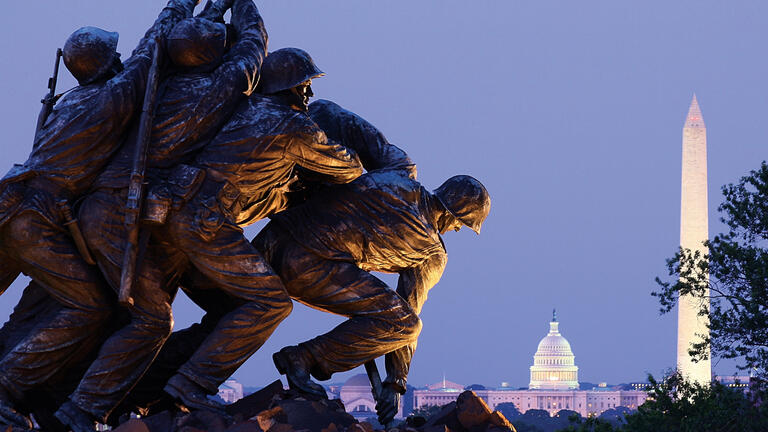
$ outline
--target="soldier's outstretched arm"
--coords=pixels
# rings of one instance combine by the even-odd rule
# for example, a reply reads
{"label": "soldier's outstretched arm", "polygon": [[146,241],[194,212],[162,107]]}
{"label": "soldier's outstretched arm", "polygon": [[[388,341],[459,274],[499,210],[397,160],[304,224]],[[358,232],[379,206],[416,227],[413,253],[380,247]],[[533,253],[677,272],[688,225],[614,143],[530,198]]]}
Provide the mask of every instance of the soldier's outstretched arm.
{"label": "soldier's outstretched arm", "polygon": [[326,134],[329,140],[335,142],[353,150],[358,154],[364,168],[368,171],[380,169],[401,169],[408,173],[409,177],[415,180],[417,176],[416,165],[403,150],[389,142],[380,130],[360,116],[328,100],[321,99],[309,104],[308,113],[312,119]]}
{"label": "soldier's outstretched arm", "polygon": [[[361,162],[355,153],[340,145],[329,143],[325,134],[316,125],[301,132],[294,134],[285,150],[285,157],[311,172],[323,175],[324,179],[329,182],[342,184],[347,183],[362,175],[363,169]],[[295,115],[304,115],[302,112]]]}
{"label": "soldier's outstretched arm", "polygon": [[[419,314],[427,298],[428,292],[441,278],[447,262],[447,256],[444,252],[431,256],[419,266],[408,269],[400,273],[397,291],[400,296],[404,298],[417,314]],[[393,384],[398,387],[404,392],[411,359],[416,345],[414,344],[386,355],[385,360],[387,373],[387,377],[384,382]]]}
{"label": "soldier's outstretched arm", "polygon": [[223,17],[227,10],[231,8],[235,0],[219,0],[215,2],[211,0],[207,0],[206,4],[202,12],[197,15],[198,18],[201,18],[216,22],[223,22]]}
{"label": "soldier's outstretched arm", "polygon": [[148,75],[152,62],[152,54],[158,39],[163,40],[174,26],[183,19],[190,17],[199,0],[170,0],[160,14],[157,19],[144,35],[130,57],[124,63],[124,70],[108,81],[106,91],[110,92],[113,104],[119,112],[114,115],[118,116],[130,116],[136,111],[143,97]]}
{"label": "soldier's outstretched arm", "polygon": [[176,140],[180,142],[197,142],[200,137],[210,131],[220,128],[231,115],[244,93],[249,94],[256,85],[261,65],[266,53],[267,35],[261,16],[252,0],[234,0],[232,11],[232,24],[238,35],[237,41],[225,55],[220,66],[214,70],[211,76],[212,82],[205,90],[205,94],[200,95],[197,102],[182,126],[183,130],[178,132]]}
{"label": "soldier's outstretched arm", "polygon": [[[383,385],[382,394],[377,402],[376,409],[380,422],[388,422],[393,419],[399,409],[399,395],[406,393],[406,385],[410,364],[417,344],[414,342],[386,355],[385,364],[387,375]],[[418,314],[427,298],[428,291],[438,282],[445,268],[447,257],[446,253],[434,254],[420,265],[406,270],[400,273],[397,291],[399,295],[405,299],[414,311]]]}
{"label": "soldier's outstretched arm", "polygon": [[257,85],[261,66],[267,51],[268,35],[262,18],[253,0],[235,0],[232,4],[232,13],[231,24],[236,34],[236,41],[224,57],[222,65],[214,73],[214,87],[227,92],[232,89],[239,93],[251,94]]}

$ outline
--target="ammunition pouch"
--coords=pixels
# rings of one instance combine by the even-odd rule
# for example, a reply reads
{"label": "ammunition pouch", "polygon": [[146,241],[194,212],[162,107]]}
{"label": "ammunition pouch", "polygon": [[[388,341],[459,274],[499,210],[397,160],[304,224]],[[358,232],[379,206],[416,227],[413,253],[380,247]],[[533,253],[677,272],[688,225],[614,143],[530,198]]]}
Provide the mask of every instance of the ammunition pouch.
{"label": "ammunition pouch", "polygon": [[207,176],[200,189],[195,200],[194,219],[195,226],[194,231],[202,238],[207,241],[211,239],[226,221],[234,225],[235,216],[239,212],[240,202],[240,191],[236,186],[227,181],[220,181],[214,180],[211,175]]}
{"label": "ammunition pouch", "polygon": [[170,170],[165,178],[148,188],[141,222],[153,225],[159,225],[164,224],[171,210],[177,211],[196,194],[204,182],[206,171],[190,165],[180,164]]}
{"label": "ammunition pouch", "polygon": [[149,188],[144,205],[144,211],[141,220],[142,223],[152,225],[163,225],[167,219],[172,203],[172,198],[168,189],[165,185],[160,185],[158,186]]}

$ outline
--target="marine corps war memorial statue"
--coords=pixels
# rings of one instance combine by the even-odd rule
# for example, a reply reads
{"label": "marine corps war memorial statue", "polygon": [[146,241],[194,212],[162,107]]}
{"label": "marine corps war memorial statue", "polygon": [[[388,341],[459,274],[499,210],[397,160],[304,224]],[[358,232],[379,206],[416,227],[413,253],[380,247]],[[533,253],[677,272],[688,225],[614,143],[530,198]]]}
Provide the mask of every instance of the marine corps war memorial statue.
{"label": "marine corps war memorial statue", "polygon": [[[105,426],[132,431],[139,416],[145,430],[193,430],[268,430],[274,427],[277,409],[288,416],[287,403],[300,404],[306,418],[319,406],[335,407],[320,382],[364,364],[370,380],[380,424],[392,429],[421,328],[420,314],[430,289],[439,282],[448,260],[442,235],[466,227],[479,234],[490,209],[490,194],[478,179],[457,174],[431,190],[417,181],[417,164],[371,123],[325,98],[313,101],[312,83],[325,75],[310,54],[299,48],[268,49],[268,31],[254,0],[219,0],[198,6],[198,0],[168,0],[131,54],[122,62],[117,51],[118,34],[93,26],[77,29],[60,46],[27,160],[17,164],[0,179],[0,295],[23,273],[31,279],[8,321],[0,328],[0,431],[94,431]],[[273,364],[288,386],[270,384],[247,403],[224,405],[210,397],[267,339],[292,310],[294,300],[347,319],[330,331],[272,353]],[[179,288],[206,313],[198,325],[175,330],[170,306]],[[56,87],[60,61],[79,85],[60,94]],[[253,238],[246,238],[242,227],[269,218],[269,223]],[[370,272],[398,273],[397,287],[391,287]],[[384,357],[383,379],[373,360]],[[354,427],[336,419],[335,431]],[[217,428],[198,424],[214,418]]]}

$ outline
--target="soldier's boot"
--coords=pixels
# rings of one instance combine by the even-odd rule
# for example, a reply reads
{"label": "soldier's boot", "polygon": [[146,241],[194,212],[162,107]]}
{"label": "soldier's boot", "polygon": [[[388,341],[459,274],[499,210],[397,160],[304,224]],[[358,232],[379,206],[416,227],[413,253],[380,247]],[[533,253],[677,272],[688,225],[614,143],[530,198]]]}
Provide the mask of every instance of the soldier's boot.
{"label": "soldier's boot", "polygon": [[70,428],[72,432],[92,432],[96,431],[96,422],[91,415],[68,400],[53,414],[61,423]]}
{"label": "soldier's boot", "polygon": [[9,426],[24,429],[33,429],[33,424],[30,418],[17,410],[8,391],[6,390],[4,386],[0,385],[0,426]]}
{"label": "soldier's boot", "polygon": [[170,378],[163,390],[180,404],[179,408],[185,411],[200,410],[211,411],[224,416],[228,417],[224,406],[219,403],[208,398],[209,393],[203,387],[180,374],[177,374]]}
{"label": "soldier's boot", "polygon": [[273,354],[273,361],[279,373],[286,376],[290,388],[314,397],[318,399],[327,399],[327,394],[324,388],[310,379],[310,372],[315,365],[312,356],[301,347],[297,346],[288,346]]}

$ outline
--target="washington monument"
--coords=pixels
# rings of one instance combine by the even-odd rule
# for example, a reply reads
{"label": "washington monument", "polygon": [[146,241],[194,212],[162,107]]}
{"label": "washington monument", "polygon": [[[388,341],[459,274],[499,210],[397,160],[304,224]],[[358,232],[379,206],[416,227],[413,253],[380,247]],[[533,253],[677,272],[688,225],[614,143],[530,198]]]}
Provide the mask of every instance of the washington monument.
{"label": "washington monument", "polygon": [[[706,129],[697,100],[694,94],[683,129],[682,156],[681,225],[680,246],[704,254],[708,251],[703,243],[708,237],[707,165],[706,144]],[[701,305],[702,298],[687,295],[680,297],[678,308],[677,366],[683,377],[707,386],[711,380],[711,363],[710,359],[693,362],[688,352],[693,344],[702,341],[701,335],[708,335],[707,317],[698,315]],[[706,298],[710,294],[706,291]]]}

